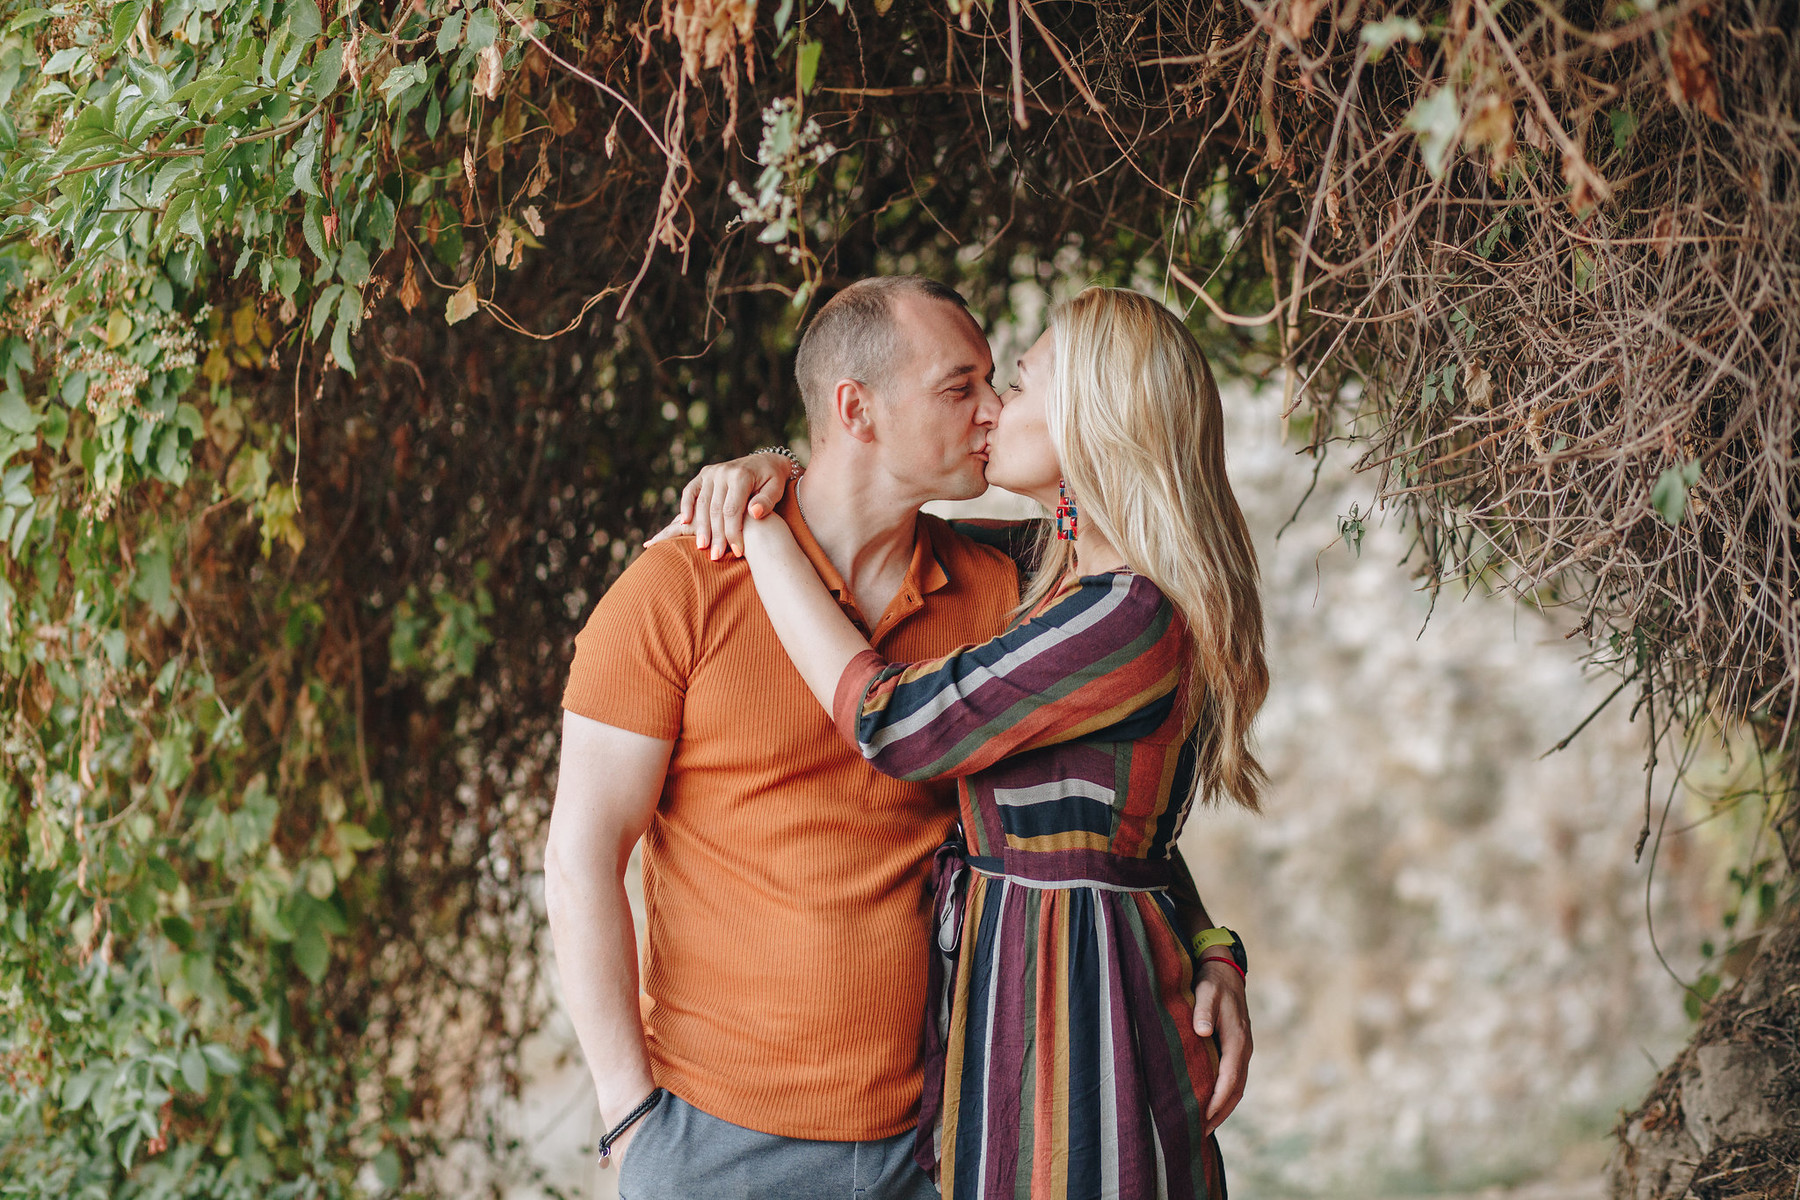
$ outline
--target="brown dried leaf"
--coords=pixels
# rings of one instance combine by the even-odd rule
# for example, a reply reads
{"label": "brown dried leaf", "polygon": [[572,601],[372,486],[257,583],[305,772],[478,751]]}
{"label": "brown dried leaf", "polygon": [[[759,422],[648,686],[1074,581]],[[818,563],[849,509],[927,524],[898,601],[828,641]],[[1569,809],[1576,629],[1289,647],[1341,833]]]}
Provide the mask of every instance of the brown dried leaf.
{"label": "brown dried leaf", "polygon": [[422,291],[417,281],[415,261],[409,254],[406,260],[402,282],[398,297],[405,311],[411,314],[423,300]]}
{"label": "brown dried leaf", "polygon": [[547,156],[547,142],[540,144],[537,161],[528,177],[525,188],[526,196],[535,198],[544,191],[550,179],[550,172]]}
{"label": "brown dried leaf", "polygon": [[1476,411],[1484,411],[1491,407],[1493,389],[1491,375],[1487,369],[1474,363],[1465,364],[1463,375],[1463,390],[1470,407]]}
{"label": "brown dried leaf", "polygon": [[472,86],[474,91],[485,99],[493,100],[498,94],[502,77],[502,52],[497,45],[489,45],[480,51]]}
{"label": "brown dried leaf", "polygon": [[545,232],[545,225],[538,209],[534,206],[528,206],[523,209],[521,214],[527,226],[534,236],[542,237]]}
{"label": "brown dried leaf", "polygon": [[480,305],[475,282],[472,280],[452,294],[446,305],[446,323],[453,325],[473,315]]}
{"label": "brown dried leaf", "polygon": [[471,148],[465,145],[462,156],[462,162],[464,174],[468,187],[472,190],[476,185],[475,159]]}
{"label": "brown dried leaf", "polygon": [[577,126],[578,118],[570,107],[559,94],[550,103],[547,114],[553,131],[557,136],[565,136]]}
{"label": "brown dried leaf", "polygon": [[343,50],[343,66],[354,87],[360,90],[362,71],[359,55],[360,32],[352,29],[346,39]]}
{"label": "brown dried leaf", "polygon": [[1548,132],[1537,117],[1536,113],[1528,110],[1523,117],[1523,133],[1526,144],[1541,152],[1548,152],[1552,144]]}
{"label": "brown dried leaf", "polygon": [[495,243],[495,262],[510,266],[514,250],[514,236],[512,223],[508,221],[502,224]]}
{"label": "brown dried leaf", "polygon": [[1672,97],[1678,101],[1692,104],[1711,120],[1723,122],[1717,77],[1712,67],[1713,54],[1704,36],[1687,17],[1676,20],[1668,48],[1672,73],[1669,83]]}
{"label": "brown dried leaf", "polygon": [[1563,161],[1563,175],[1570,188],[1568,202],[1571,209],[1577,216],[1584,216],[1597,205],[1609,199],[1611,195],[1608,184],[1579,153],[1570,154],[1565,153]]}
{"label": "brown dried leaf", "polygon": [[1651,233],[1653,247],[1660,261],[1666,259],[1674,246],[1676,222],[1674,211],[1668,211],[1659,215],[1652,224]]}
{"label": "brown dried leaf", "polygon": [[1493,91],[1478,97],[1470,107],[1470,114],[1464,127],[1463,142],[1465,148],[1484,148],[1488,154],[1490,172],[1498,179],[1514,153],[1514,108],[1510,98]]}

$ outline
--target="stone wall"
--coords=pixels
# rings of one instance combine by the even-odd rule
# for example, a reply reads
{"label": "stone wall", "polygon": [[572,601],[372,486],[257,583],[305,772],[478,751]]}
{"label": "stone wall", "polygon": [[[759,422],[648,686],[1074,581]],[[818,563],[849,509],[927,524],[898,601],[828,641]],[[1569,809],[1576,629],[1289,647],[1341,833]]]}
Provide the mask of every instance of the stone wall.
{"label": "stone wall", "polygon": [[[1278,396],[1228,393],[1232,475],[1262,552],[1274,687],[1260,723],[1261,750],[1274,782],[1264,816],[1204,811],[1191,820],[1183,845],[1216,918],[1238,928],[1250,945],[1257,1049],[1249,1094],[1222,1136],[1240,1196],[1457,1191],[1566,1176],[1596,1190],[1619,1107],[1632,1105],[1689,1033],[1681,988],[1657,959],[1646,920],[1646,865],[1632,861],[1644,804],[1644,732],[1628,722],[1629,695],[1608,708],[1567,749],[1544,758],[1615,686],[1612,678],[1584,679],[1564,635],[1572,621],[1483,594],[1420,594],[1399,562],[1408,548],[1402,529],[1372,522],[1357,554],[1335,539],[1340,515],[1367,511],[1373,482],[1329,461],[1298,522],[1274,539],[1307,486],[1310,464],[1279,444]],[[1676,971],[1692,978],[1702,937],[1718,929],[1719,905],[1711,894],[1733,831],[1717,823],[1663,842],[1649,907],[1663,952]],[[1687,805],[1678,801],[1671,825],[1686,825]]]}

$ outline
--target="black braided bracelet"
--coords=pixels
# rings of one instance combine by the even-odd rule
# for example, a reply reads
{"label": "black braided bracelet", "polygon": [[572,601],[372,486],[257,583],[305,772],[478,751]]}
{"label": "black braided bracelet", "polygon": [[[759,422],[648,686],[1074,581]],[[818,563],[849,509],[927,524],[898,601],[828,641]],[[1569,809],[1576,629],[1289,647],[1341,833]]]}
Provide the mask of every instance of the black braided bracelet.
{"label": "black braided bracelet", "polygon": [[663,1088],[656,1088],[614,1127],[600,1138],[598,1145],[598,1163],[602,1166],[607,1166],[610,1157],[612,1145],[633,1125],[653,1110],[660,1102],[664,1094]]}

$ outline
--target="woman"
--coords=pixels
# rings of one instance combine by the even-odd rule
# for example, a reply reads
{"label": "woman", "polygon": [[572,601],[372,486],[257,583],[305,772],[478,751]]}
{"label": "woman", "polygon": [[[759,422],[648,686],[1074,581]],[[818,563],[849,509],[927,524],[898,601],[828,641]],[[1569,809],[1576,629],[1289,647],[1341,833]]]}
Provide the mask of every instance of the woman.
{"label": "woman", "polygon": [[989,442],[988,481],[1054,507],[1063,540],[1050,543],[1010,630],[986,643],[923,663],[884,663],[827,592],[782,520],[746,523],[743,550],[772,623],[806,683],[876,770],[913,780],[956,778],[966,847],[939,856],[939,948],[948,954],[937,1029],[928,1031],[929,1052],[917,1155],[948,1197],[1190,1197],[1217,1200],[1225,1191],[1215,1143],[1202,1125],[1216,1060],[1193,1028],[1194,960],[1176,929],[1170,855],[1193,801],[1226,798],[1255,809],[1263,776],[1246,740],[1267,688],[1254,551],[1225,475],[1220,404],[1209,367],[1193,336],[1161,305],[1127,290],[1090,288],[1054,312],[1047,331],[1022,359]]}

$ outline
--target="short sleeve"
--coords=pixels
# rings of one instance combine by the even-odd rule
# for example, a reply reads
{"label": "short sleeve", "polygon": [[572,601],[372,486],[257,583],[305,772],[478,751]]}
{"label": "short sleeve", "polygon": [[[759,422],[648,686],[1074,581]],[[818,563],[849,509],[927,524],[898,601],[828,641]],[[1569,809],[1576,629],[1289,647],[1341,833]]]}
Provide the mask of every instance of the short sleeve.
{"label": "short sleeve", "polygon": [[1007,756],[1043,746],[1097,736],[1109,740],[1136,740],[1160,730],[1173,711],[1185,659],[1185,629],[1159,588],[1142,576],[1116,574],[1085,577],[1043,611],[987,642],[918,664],[884,664],[869,654],[852,661],[838,690],[839,726],[854,736],[867,761],[884,774],[915,781],[970,775]]}
{"label": "short sleeve", "polygon": [[680,734],[686,690],[700,636],[701,596],[685,548],[671,542],[647,549],[605,592],[576,639],[576,650],[562,702],[563,709],[609,725],[656,738],[673,739]]}

